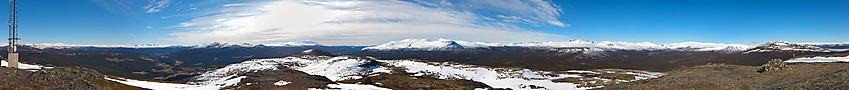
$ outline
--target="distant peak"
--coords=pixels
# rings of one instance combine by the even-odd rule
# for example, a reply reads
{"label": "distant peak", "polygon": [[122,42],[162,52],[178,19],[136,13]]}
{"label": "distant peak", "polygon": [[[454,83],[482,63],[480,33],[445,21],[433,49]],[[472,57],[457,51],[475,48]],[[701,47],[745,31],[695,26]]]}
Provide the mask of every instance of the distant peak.
{"label": "distant peak", "polygon": [[494,46],[500,46],[500,44],[493,43],[479,42],[470,42],[466,41],[452,40],[440,38],[436,40],[418,39],[406,39],[398,41],[392,41],[388,43],[383,44],[371,47],[367,47],[362,50],[397,50],[401,49],[416,50],[452,50],[461,49],[476,48],[480,48]]}
{"label": "distant peak", "polygon": [[291,57],[306,56],[332,56],[330,57],[337,56],[335,55],[330,52],[319,50],[313,49],[309,49],[298,53],[287,55],[287,57]]}
{"label": "distant peak", "polygon": [[793,44],[795,43],[791,43],[786,41],[773,41],[769,42],[763,45],[775,45],[784,46]]}
{"label": "distant peak", "polygon": [[594,41],[589,40],[577,39],[572,39],[574,40],[569,40],[569,42],[573,42],[586,43],[597,43]]}
{"label": "distant peak", "polygon": [[814,46],[792,43],[785,41],[772,41],[756,47],[746,51],[744,53],[764,52],[785,52],[789,51],[798,52],[832,52],[826,49]]}
{"label": "distant peak", "polygon": [[309,53],[313,51],[315,49],[308,49],[310,50],[301,51],[304,53]]}

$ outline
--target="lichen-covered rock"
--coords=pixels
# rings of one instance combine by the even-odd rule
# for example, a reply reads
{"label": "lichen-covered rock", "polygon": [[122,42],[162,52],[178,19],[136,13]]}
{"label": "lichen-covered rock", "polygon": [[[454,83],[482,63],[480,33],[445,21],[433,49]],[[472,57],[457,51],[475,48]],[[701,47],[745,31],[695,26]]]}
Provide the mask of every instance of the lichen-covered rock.
{"label": "lichen-covered rock", "polygon": [[28,70],[5,68],[0,68],[0,82],[0,90],[66,90],[64,89],[73,90],[111,90],[112,88],[100,84],[104,84],[111,83],[103,81],[103,75],[94,70],[77,67],[56,67],[51,69],[37,70]]}
{"label": "lichen-covered rock", "polygon": [[784,69],[789,69],[789,67],[783,60],[779,59],[773,59],[769,61],[768,62],[768,63],[762,65],[758,71],[759,72],[775,71],[786,70]]}

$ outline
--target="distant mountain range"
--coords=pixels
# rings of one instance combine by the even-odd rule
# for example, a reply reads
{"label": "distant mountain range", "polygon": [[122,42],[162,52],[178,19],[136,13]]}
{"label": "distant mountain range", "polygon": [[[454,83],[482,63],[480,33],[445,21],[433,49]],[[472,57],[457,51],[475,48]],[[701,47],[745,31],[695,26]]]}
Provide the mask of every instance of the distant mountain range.
{"label": "distant mountain range", "polygon": [[806,45],[815,46],[824,48],[837,49],[849,49],[849,42],[845,42],[843,43],[800,43],[798,44]]}
{"label": "distant mountain range", "polygon": [[838,53],[846,53],[842,51],[830,51],[823,48],[792,43],[781,41],[771,42],[758,46],[752,46],[737,44],[724,44],[691,42],[668,44],[664,44],[617,42],[598,42],[582,40],[574,40],[562,42],[524,43],[505,44],[459,41],[443,39],[435,40],[408,39],[365,48],[362,52],[351,54],[361,56],[372,56],[387,59],[402,59],[406,58],[441,61],[455,61],[481,65],[515,67],[524,67],[547,70],[589,69],[602,68],[619,68],[649,70],[670,70],[676,68],[711,63],[724,63],[746,65],[758,65],[775,58],[787,59],[797,55],[804,55]]}
{"label": "distant mountain range", "polygon": [[310,49],[319,50],[336,55],[369,56],[384,59],[416,59],[430,61],[448,61],[497,67],[520,67],[532,69],[557,71],[561,70],[615,68],[660,71],[709,63],[724,63],[746,65],[759,65],[771,59],[778,58],[786,59],[796,56],[841,53],[848,53],[844,51],[828,51],[833,49],[816,47],[809,44],[796,44],[780,41],[767,43],[759,46],[751,46],[739,44],[729,44],[690,42],[667,44],[642,43],[576,40],[557,42],[536,42],[503,44],[497,43],[475,42],[442,39],[436,40],[414,39],[407,39],[374,46],[331,46],[321,45],[309,42],[295,42],[275,44],[219,43],[212,43],[201,45],[184,45],[176,46],[154,45],[127,46],[115,45],[77,45],[55,44],[24,44],[21,49],[23,62],[28,62],[61,66],[78,66],[94,69],[106,74],[132,78],[155,79],[162,79],[167,75],[184,72],[202,71],[254,59],[277,58],[284,57]]}
{"label": "distant mountain range", "polygon": [[[557,42],[550,41],[546,42],[501,43],[477,42],[443,39],[431,40],[423,39],[403,39],[405,40],[393,41],[383,44],[372,46],[348,46],[351,47],[365,47],[361,50],[415,50],[419,51],[426,50],[432,51],[439,50],[452,50],[475,49],[487,48],[510,47],[541,48],[591,48],[613,50],[636,50],[659,51],[663,50],[684,51],[726,51],[737,52],[744,51],[755,48],[756,46],[745,45],[741,44],[708,43],[696,42],[688,42],[665,44],[657,44],[646,42],[635,43],[633,42],[622,42],[604,41],[600,42],[585,40],[573,40]],[[225,43],[215,42],[198,45],[170,45],[148,44],[124,45],[80,45],[56,43],[47,43],[37,44],[29,43],[21,44],[28,46],[41,49],[52,48],[57,49],[68,48],[89,49],[120,48],[218,48],[273,47],[313,46],[324,46],[311,41],[303,41],[299,42],[291,42],[264,44],[238,43]],[[849,43],[798,43],[798,45],[807,46],[813,46],[828,49],[849,49]],[[787,44],[790,42],[782,41],[768,42],[774,44],[778,42]]]}
{"label": "distant mountain range", "polygon": [[656,44],[645,42],[640,43],[624,42],[615,42],[607,41],[599,42],[584,40],[574,40],[559,42],[533,42],[519,43],[503,44],[497,43],[475,42],[441,39],[436,40],[416,39],[406,39],[399,41],[395,41],[371,47],[364,48],[363,50],[451,50],[474,49],[484,48],[507,47],[545,48],[596,48],[601,49],[624,50],[647,50],[652,51],[665,50],[688,51],[742,51],[754,47],[749,45],[735,44],[709,43],[692,42],[688,42],[668,44]]}
{"label": "distant mountain range", "polygon": [[238,47],[259,47],[268,46],[273,47],[296,46],[320,46],[316,42],[310,41],[303,41],[299,42],[288,42],[280,43],[262,44],[240,43],[228,43],[214,42],[205,44],[197,45],[171,45],[149,44],[145,44],[123,45],[78,45],[74,44],[52,43],[43,43],[39,44],[31,43],[22,43],[18,45],[23,45],[41,49],[47,49],[52,48],[52,49],[75,48],[91,49],[108,48],[183,48],[187,47],[196,48],[215,48]]}

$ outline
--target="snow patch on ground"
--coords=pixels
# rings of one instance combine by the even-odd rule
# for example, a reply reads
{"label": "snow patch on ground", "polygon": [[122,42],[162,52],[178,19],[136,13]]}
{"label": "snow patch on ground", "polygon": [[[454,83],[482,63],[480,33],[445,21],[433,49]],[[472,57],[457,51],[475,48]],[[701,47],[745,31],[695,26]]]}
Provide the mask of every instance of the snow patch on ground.
{"label": "snow patch on ground", "polygon": [[849,56],[843,57],[821,57],[817,56],[819,57],[803,58],[797,58],[785,61],[783,62],[792,63],[798,63],[803,62],[801,63],[812,62],[849,62]]}
{"label": "snow patch on ground", "polygon": [[[329,84],[328,87],[333,88],[338,88],[342,90],[391,90],[393,89],[384,88],[371,85],[355,84],[345,84],[339,83],[341,84]],[[319,89],[311,88],[308,90],[325,90],[323,89]]]}
{"label": "snow patch on ground", "polygon": [[227,86],[234,85],[239,82],[242,78],[246,78],[244,76],[233,79],[227,81],[219,82],[215,84],[201,85],[180,84],[174,83],[168,83],[154,82],[137,80],[121,78],[112,78],[104,77],[104,79],[128,85],[133,86],[149,89],[158,90],[216,90]]}
{"label": "snow patch on ground", "polygon": [[283,86],[288,84],[292,82],[283,81],[279,81],[272,84],[275,84],[273,85],[279,86]]}
{"label": "snow patch on ground", "polygon": [[302,64],[305,66],[297,66],[289,67],[297,70],[305,72],[312,75],[319,75],[324,76],[331,80],[336,81],[351,79],[357,79],[362,78],[361,76],[369,75],[369,74],[386,71],[387,70],[385,67],[375,66],[363,66],[364,64],[369,63],[376,63],[369,60],[361,59],[352,59],[346,56],[342,56],[340,57],[335,57],[328,60],[295,60],[300,58],[296,58],[292,57],[284,58],[284,62],[289,62]]}
{"label": "snow patch on ground", "polygon": [[[35,65],[29,64],[19,63],[18,66],[19,69],[42,69],[42,68],[47,69],[51,69],[54,67],[47,67],[39,65]],[[8,67],[8,63],[9,64],[6,60],[0,60],[0,66],[4,67]]]}
{"label": "snow patch on ground", "polygon": [[827,49],[831,51],[841,52],[845,51],[849,51],[849,49]]}
{"label": "snow patch on ground", "polygon": [[375,65],[373,66],[362,65],[369,63],[376,63],[372,61],[362,58],[356,58],[345,56],[336,57],[318,56],[305,56],[303,57],[291,57],[267,59],[259,59],[251,60],[240,63],[228,65],[226,67],[210,71],[198,76],[197,80],[202,81],[211,81],[225,79],[233,75],[235,75],[241,72],[254,72],[262,70],[277,70],[277,67],[282,66],[301,71],[313,75],[317,75],[324,76],[331,80],[335,81],[351,79],[358,79],[366,75],[383,72],[386,73],[392,71],[387,68]]}
{"label": "snow patch on ground", "polygon": [[[546,89],[589,89],[593,87],[583,87],[579,88],[577,84],[562,82],[564,83],[551,82],[555,79],[571,77],[582,77],[582,76],[570,74],[549,72],[547,71],[539,71],[527,69],[513,68],[495,68],[473,65],[468,65],[446,62],[422,62],[410,60],[377,60],[381,62],[385,62],[394,67],[406,68],[406,73],[414,73],[414,76],[421,76],[426,75],[433,76],[440,79],[463,79],[481,82],[495,88],[529,89],[534,86],[543,87]],[[637,79],[643,79],[654,78],[664,75],[661,73],[646,72],[651,74],[630,73],[638,76]],[[571,71],[576,72],[598,73],[600,72],[586,71]]]}

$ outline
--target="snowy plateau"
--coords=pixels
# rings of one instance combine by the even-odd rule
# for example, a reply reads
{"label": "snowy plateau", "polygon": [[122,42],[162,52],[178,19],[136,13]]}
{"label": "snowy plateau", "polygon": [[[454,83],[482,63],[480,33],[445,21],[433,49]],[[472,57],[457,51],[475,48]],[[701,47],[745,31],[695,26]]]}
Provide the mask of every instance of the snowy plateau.
{"label": "snowy plateau", "polygon": [[[519,68],[503,68],[491,67],[450,62],[432,62],[416,60],[383,60],[370,57],[342,56],[333,57],[327,56],[300,56],[293,57],[262,59],[256,59],[229,65],[225,67],[205,72],[199,76],[195,76],[188,84],[170,85],[159,85],[163,83],[155,83],[133,80],[112,80],[114,81],[145,88],[156,89],[203,89],[218,88],[237,85],[245,76],[238,76],[244,73],[248,73],[271,70],[277,70],[279,66],[304,72],[313,75],[323,76],[333,81],[338,81],[359,79],[372,76],[389,74],[404,73],[411,76],[431,76],[439,79],[452,80],[469,80],[483,83],[494,88],[527,89],[538,89],[561,90],[584,89],[598,88],[604,86],[597,86],[587,87],[582,85],[589,83],[616,82],[627,82],[653,78],[657,78],[664,75],[663,73],[633,70],[609,69],[587,70],[551,71],[543,71]],[[382,84],[349,84],[340,83],[336,84],[330,84],[327,86],[331,88],[352,89],[365,89],[369,90],[378,89],[386,89],[379,86]],[[634,77],[632,80],[625,80],[596,77],[585,77],[579,74],[589,75],[602,74],[612,74],[626,74]],[[554,82],[553,80],[563,78],[579,78],[585,82],[580,83],[568,82]],[[299,81],[279,81],[277,84],[283,85]],[[165,88],[162,86],[170,86]]]}

